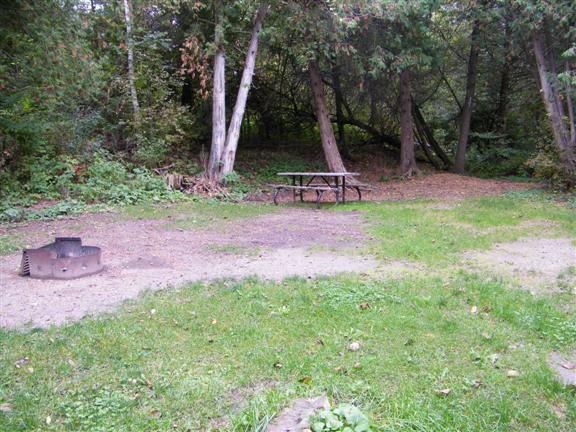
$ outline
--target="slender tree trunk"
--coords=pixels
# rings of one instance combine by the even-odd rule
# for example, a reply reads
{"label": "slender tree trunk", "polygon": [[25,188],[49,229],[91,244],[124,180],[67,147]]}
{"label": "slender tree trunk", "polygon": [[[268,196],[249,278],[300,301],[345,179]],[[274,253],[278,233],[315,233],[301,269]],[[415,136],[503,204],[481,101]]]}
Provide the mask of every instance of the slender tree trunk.
{"label": "slender tree trunk", "polygon": [[465,173],[465,160],[469,134],[475,94],[475,89],[477,70],[477,64],[480,50],[478,38],[479,34],[479,23],[476,19],[471,37],[471,45],[468,64],[467,75],[466,93],[460,124],[459,138],[455,160],[454,171],[458,173]]}
{"label": "slender tree trunk", "polygon": [[400,170],[399,174],[402,176],[412,176],[418,172],[415,157],[414,129],[414,124],[412,116],[412,103],[410,83],[410,73],[408,69],[403,69],[400,75],[400,118],[401,139]]}
{"label": "slender tree trunk", "polygon": [[415,104],[413,99],[412,103],[413,105],[413,115],[415,123],[421,127],[424,137],[432,148],[437,157],[440,158],[444,165],[444,169],[448,169],[452,166],[452,162],[447,155],[435,138],[433,132],[425,120],[420,110],[419,106]]}
{"label": "slender tree trunk", "polygon": [[222,4],[220,0],[216,5],[217,22],[215,32],[215,41],[216,51],[214,59],[213,74],[212,120],[212,137],[210,155],[208,163],[207,172],[208,178],[214,181],[218,181],[220,177],[220,170],[221,158],[224,147],[226,135],[225,88],[225,52],[223,46],[223,17]]}
{"label": "slender tree trunk", "polygon": [[549,80],[550,68],[550,63],[547,57],[547,46],[545,37],[543,33],[539,31],[533,35],[533,44],[543,100],[548,116],[550,120],[555,142],[558,149],[561,162],[568,176],[569,182],[573,184],[576,179],[576,163],[574,159],[575,153],[574,147],[570,141],[568,131],[564,123],[562,113],[564,111],[559,108],[562,102],[557,91],[552,86]]}
{"label": "slender tree trunk", "polygon": [[320,130],[320,135],[325,156],[328,167],[331,172],[347,172],[338,149],[331,122],[328,113],[326,105],[324,88],[318,64],[316,60],[310,60],[308,66],[312,91],[314,99],[315,111]]}
{"label": "slender tree trunk", "polygon": [[349,160],[353,160],[348,150],[345,139],[345,126],[343,110],[343,96],[341,84],[339,66],[335,63],[332,68],[332,84],[334,93],[336,113],[336,118],[338,138],[337,143],[342,155]]}
{"label": "slender tree trunk", "polygon": [[134,119],[137,123],[139,119],[140,110],[137,95],[135,84],[134,54],[134,43],[132,35],[132,12],[130,0],[123,0],[126,30],[126,40],[128,56],[128,78],[133,110]]}
{"label": "slender tree trunk", "polygon": [[[574,106],[572,96],[572,88],[570,84],[566,84],[566,101],[568,109],[568,115],[570,135],[570,144],[572,147],[574,152],[576,152],[576,121],[575,117]],[[568,74],[571,72],[569,62],[566,62],[565,67]]]}
{"label": "slender tree trunk", "polygon": [[505,57],[502,67],[499,92],[498,105],[496,111],[496,119],[497,127],[499,132],[505,134],[507,129],[507,121],[510,87],[510,74],[512,67],[512,61],[513,57],[511,52],[512,46],[512,33],[510,27],[510,18],[506,17],[505,26],[503,51]]}
{"label": "slender tree trunk", "polygon": [[235,105],[225,142],[222,157],[222,165],[221,174],[223,175],[233,171],[236,153],[244,114],[248,95],[252,82],[255,66],[258,47],[259,35],[262,29],[262,24],[269,8],[268,3],[264,2],[259,8],[257,13],[249,47]]}

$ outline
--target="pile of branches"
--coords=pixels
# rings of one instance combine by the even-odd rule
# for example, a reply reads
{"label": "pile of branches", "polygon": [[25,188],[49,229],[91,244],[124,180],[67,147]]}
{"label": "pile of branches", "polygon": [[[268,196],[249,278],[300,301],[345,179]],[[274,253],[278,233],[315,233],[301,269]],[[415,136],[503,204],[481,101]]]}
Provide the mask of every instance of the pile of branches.
{"label": "pile of branches", "polygon": [[204,176],[192,176],[175,173],[166,173],[161,176],[163,176],[169,188],[173,190],[178,190],[184,193],[198,195],[208,197],[229,198],[229,194],[226,188],[220,184],[211,180]]}

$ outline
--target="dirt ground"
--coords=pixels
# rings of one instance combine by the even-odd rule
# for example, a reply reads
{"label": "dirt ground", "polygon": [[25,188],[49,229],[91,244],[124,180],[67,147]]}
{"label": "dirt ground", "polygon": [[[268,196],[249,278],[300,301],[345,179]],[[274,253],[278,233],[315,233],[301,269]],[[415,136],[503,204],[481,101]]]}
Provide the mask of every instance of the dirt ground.
{"label": "dirt ground", "polygon": [[492,271],[512,278],[518,283],[520,288],[536,294],[567,290],[576,292],[576,246],[571,238],[525,238],[514,242],[498,244],[491,250],[480,252],[475,251],[465,254],[469,266],[484,271]]}
{"label": "dirt ground", "polygon": [[[253,276],[278,280],[288,276],[310,277],[346,272],[369,273],[387,276],[398,276],[412,268],[400,262],[382,262],[358,252],[367,238],[365,221],[359,211],[325,212],[308,208],[282,208],[277,212],[250,219],[231,222],[215,227],[184,230],[170,227],[167,220],[121,220],[114,214],[89,214],[64,220],[37,222],[14,228],[0,227],[0,234],[18,235],[30,248],[52,242],[55,236],[81,236],[84,244],[102,246],[105,269],[101,274],[71,281],[43,281],[18,276],[21,253],[0,257],[0,327],[11,328],[57,325],[78,320],[86,316],[112,310],[125,300],[137,297],[143,291],[179,286],[187,282]],[[570,267],[576,263],[576,248],[570,239],[526,239],[516,243],[499,245],[492,251],[464,256],[472,259],[474,267],[511,275],[530,288],[539,287],[565,274],[572,278]],[[447,199],[530,187],[525,184],[476,179],[448,174],[435,174],[401,182],[387,182],[374,192],[378,197],[413,198],[419,197]],[[447,205],[441,202],[432,205]]]}
{"label": "dirt ground", "polygon": [[[55,236],[81,236],[85,245],[96,245],[102,247],[105,270],[97,275],[70,281],[40,280],[22,277],[17,274],[21,257],[18,253],[0,258],[0,285],[2,289],[0,309],[0,325],[9,328],[28,326],[44,327],[80,319],[85,316],[112,309],[126,299],[133,298],[146,289],[155,290],[191,281],[246,277],[252,275],[270,279],[281,279],[288,276],[310,277],[341,272],[397,272],[403,269],[402,263],[394,263],[383,266],[374,259],[353,252],[365,237],[363,221],[359,212],[318,212],[311,209],[284,209],[280,212],[261,216],[255,219],[238,221],[217,228],[189,230],[168,229],[165,220],[136,220],[118,221],[109,215],[85,215],[75,219],[47,222],[36,222],[17,230],[35,247],[51,242]],[[345,249],[353,253],[330,253],[332,248]]]}
{"label": "dirt ground", "polygon": [[[381,182],[382,171],[361,167],[357,170],[353,167],[351,171],[355,170],[367,174],[358,178],[360,182],[367,183],[372,187],[372,191],[363,193],[363,200],[380,201],[393,200],[428,199],[456,200],[474,196],[497,195],[510,191],[523,190],[543,187],[536,183],[514,182],[506,180],[483,179],[443,172],[412,177],[404,180],[397,179]],[[279,202],[288,202],[292,200],[292,192],[284,192],[279,195]],[[259,201],[271,201],[271,194],[267,191],[253,198]],[[332,202],[336,199],[333,194],[327,194],[323,198],[323,202]],[[348,191],[347,199],[356,201],[357,197],[356,191]],[[315,201],[315,193],[305,193],[305,199],[309,201]]]}

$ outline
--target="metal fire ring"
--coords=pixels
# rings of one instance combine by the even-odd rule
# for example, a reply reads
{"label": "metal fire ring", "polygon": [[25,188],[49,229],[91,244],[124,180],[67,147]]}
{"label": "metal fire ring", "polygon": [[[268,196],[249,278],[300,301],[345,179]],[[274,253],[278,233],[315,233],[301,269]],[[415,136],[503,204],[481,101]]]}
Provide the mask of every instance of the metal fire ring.
{"label": "metal fire ring", "polygon": [[56,237],[54,242],[36,249],[24,249],[20,270],[20,275],[41,279],[73,279],[94,274],[100,272],[103,268],[101,257],[101,248],[93,246],[82,246],[81,238],[77,237]]}

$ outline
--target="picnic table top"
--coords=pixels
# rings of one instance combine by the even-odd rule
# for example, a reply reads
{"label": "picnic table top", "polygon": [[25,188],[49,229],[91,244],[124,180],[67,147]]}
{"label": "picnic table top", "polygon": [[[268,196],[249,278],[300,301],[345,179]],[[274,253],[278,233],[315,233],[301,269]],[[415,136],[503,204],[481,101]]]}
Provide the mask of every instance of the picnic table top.
{"label": "picnic table top", "polygon": [[283,176],[315,176],[336,177],[354,176],[358,176],[361,174],[353,172],[281,172],[276,175]]}

